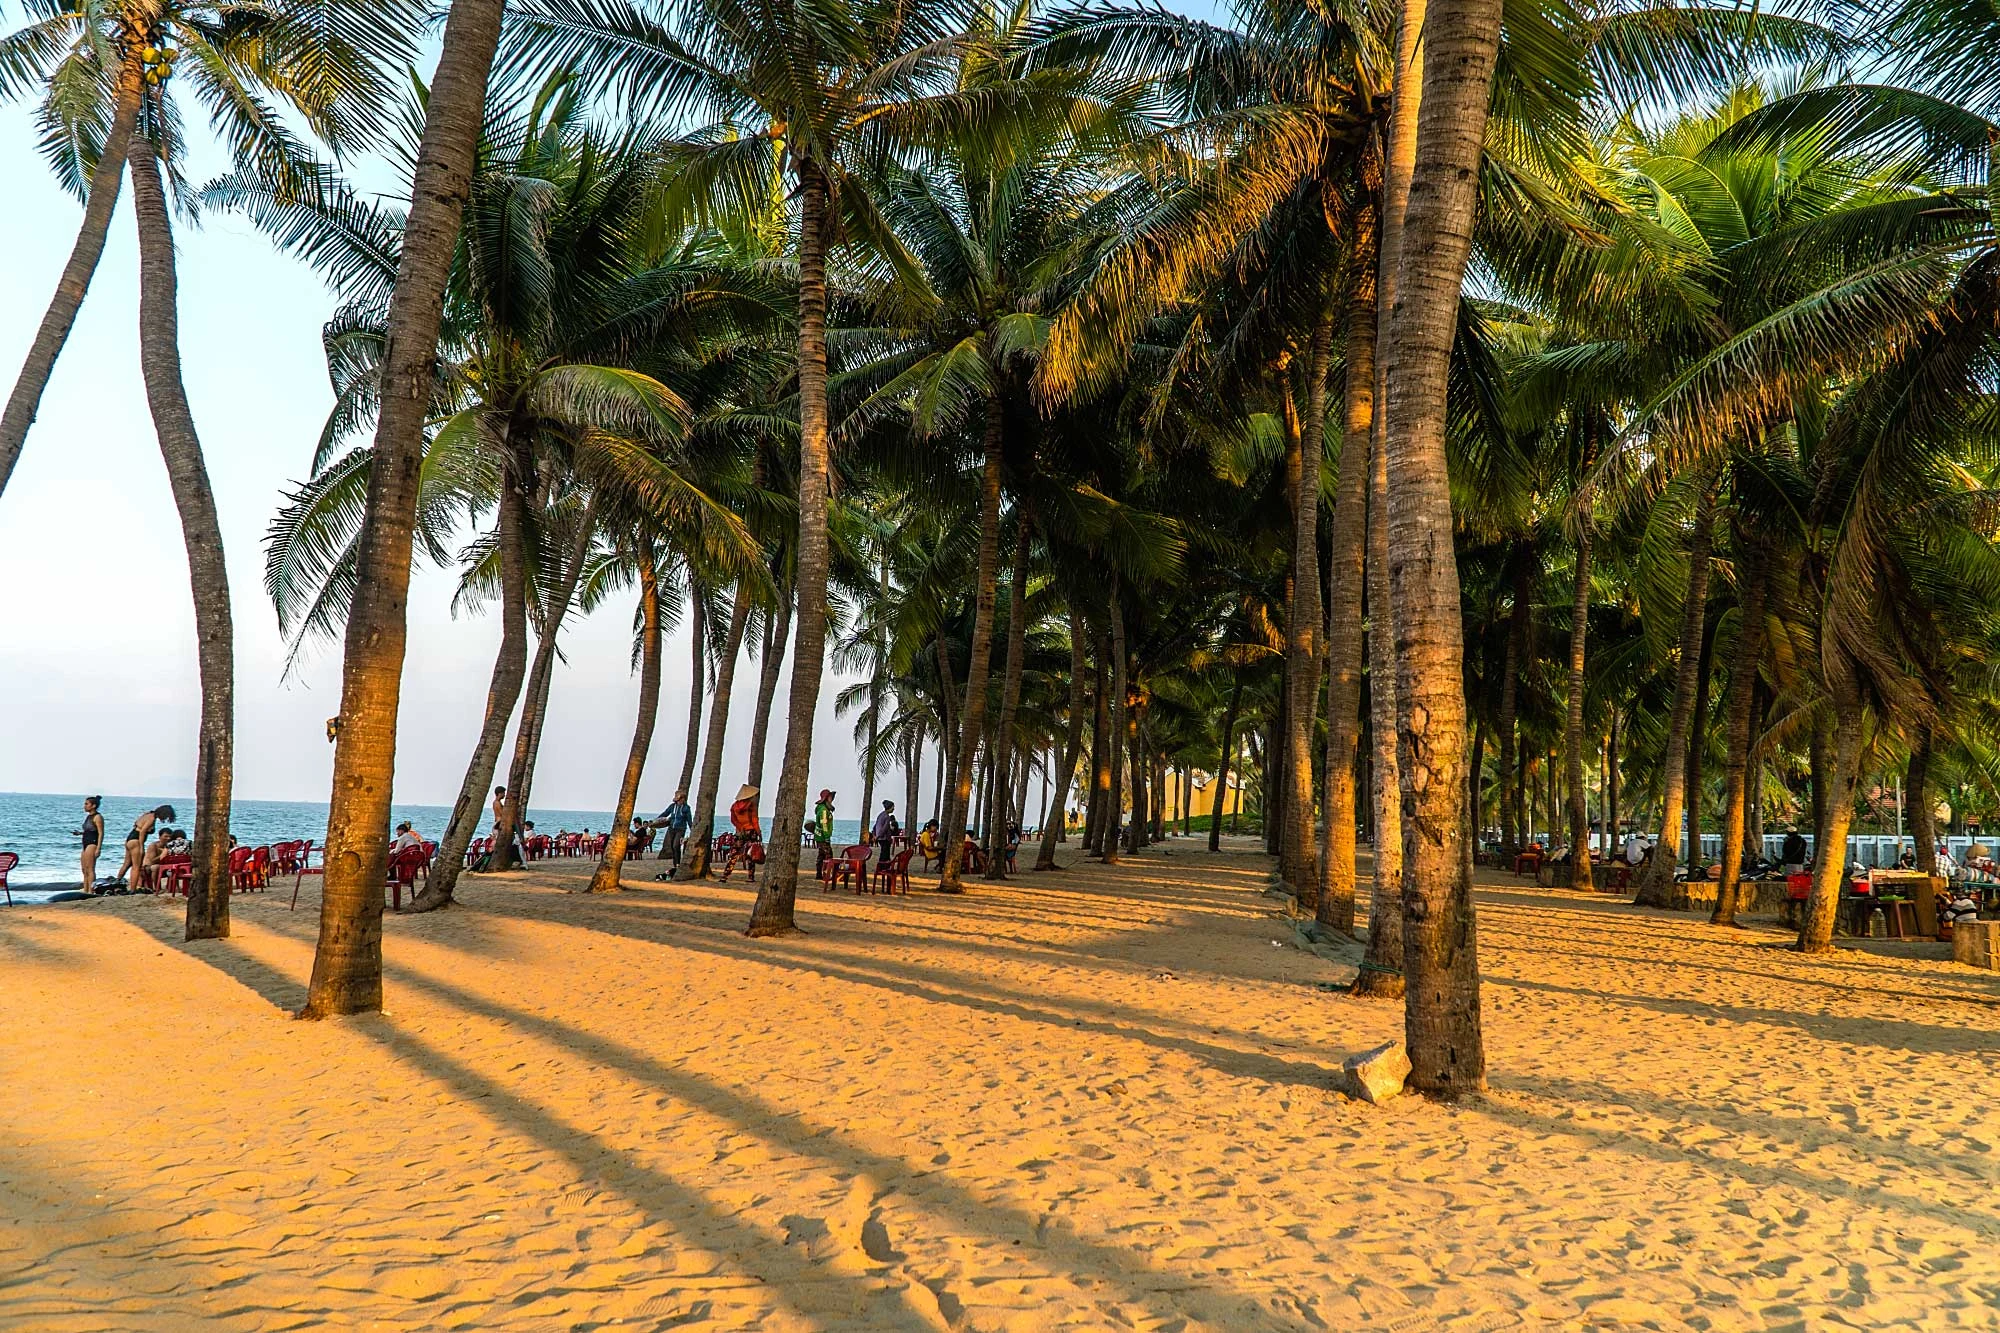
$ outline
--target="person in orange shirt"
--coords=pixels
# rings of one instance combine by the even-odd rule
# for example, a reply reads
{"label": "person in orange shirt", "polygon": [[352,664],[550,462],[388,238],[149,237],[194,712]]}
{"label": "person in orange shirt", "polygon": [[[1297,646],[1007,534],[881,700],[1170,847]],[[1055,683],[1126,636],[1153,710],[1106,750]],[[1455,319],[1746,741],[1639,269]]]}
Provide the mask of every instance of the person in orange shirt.
{"label": "person in orange shirt", "polygon": [[745,867],[750,882],[755,883],[756,866],[765,859],[757,803],[760,788],[745,783],[731,805],[729,815],[734,838],[732,847],[722,878],[727,881],[739,863]]}

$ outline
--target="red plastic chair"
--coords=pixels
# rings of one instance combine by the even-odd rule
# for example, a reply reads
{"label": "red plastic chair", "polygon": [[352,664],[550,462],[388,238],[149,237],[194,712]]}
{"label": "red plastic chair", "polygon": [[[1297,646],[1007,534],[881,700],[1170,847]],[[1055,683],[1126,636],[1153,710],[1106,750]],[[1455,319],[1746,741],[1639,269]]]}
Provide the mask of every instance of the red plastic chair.
{"label": "red plastic chair", "polygon": [[915,849],[905,848],[884,865],[875,870],[874,881],[882,892],[893,894],[899,882],[903,892],[908,895],[910,882],[909,865]]}
{"label": "red plastic chair", "polygon": [[393,909],[400,911],[403,888],[409,888],[414,899],[415,893],[414,884],[419,875],[428,878],[428,858],[420,846],[404,849],[394,853],[389,858],[387,870],[387,887],[391,890]]}
{"label": "red plastic chair", "polygon": [[324,865],[314,867],[310,862],[314,847],[313,840],[305,840],[297,845],[296,858],[292,871],[295,877],[294,892],[291,902],[291,910],[295,910],[302,880],[307,876],[324,876]]}
{"label": "red plastic chair", "polygon": [[[8,874],[19,864],[19,858],[17,854],[10,852],[0,852],[0,894],[4,894],[6,902],[11,905],[11,891],[8,887]],[[90,886],[85,886],[87,891]]]}
{"label": "red plastic chair", "polygon": [[[190,855],[177,857],[163,858],[152,867],[150,885],[156,892],[172,895],[186,896],[191,885],[192,864]],[[142,871],[142,883],[147,881]]]}
{"label": "red plastic chair", "polygon": [[271,847],[261,846],[253,850],[250,862],[250,888],[254,890],[265,889],[269,887],[271,871]]}
{"label": "red plastic chair", "polygon": [[838,885],[845,885],[851,879],[858,894],[866,889],[868,880],[868,860],[871,850],[864,844],[855,844],[843,849],[836,861],[829,867],[829,890]]}
{"label": "red plastic chair", "polygon": [[241,890],[249,887],[250,866],[252,849],[240,846],[230,852],[228,860],[228,868],[229,882],[232,890]]}

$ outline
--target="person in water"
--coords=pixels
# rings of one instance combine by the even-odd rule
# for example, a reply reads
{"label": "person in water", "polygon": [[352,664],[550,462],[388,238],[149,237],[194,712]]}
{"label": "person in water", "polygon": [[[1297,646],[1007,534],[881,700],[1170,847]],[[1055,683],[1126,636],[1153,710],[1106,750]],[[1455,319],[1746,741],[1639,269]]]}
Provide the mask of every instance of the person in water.
{"label": "person in water", "polygon": [[163,804],[138,816],[124,841],[124,859],[115,878],[128,888],[135,890],[139,887],[142,869],[145,863],[146,838],[161,822],[174,820],[177,816],[172,805]]}
{"label": "person in water", "polygon": [[105,835],[105,823],[99,811],[101,796],[86,796],[83,801],[84,817],[81,828],[75,832],[81,839],[81,888],[86,893],[94,892],[95,870]]}

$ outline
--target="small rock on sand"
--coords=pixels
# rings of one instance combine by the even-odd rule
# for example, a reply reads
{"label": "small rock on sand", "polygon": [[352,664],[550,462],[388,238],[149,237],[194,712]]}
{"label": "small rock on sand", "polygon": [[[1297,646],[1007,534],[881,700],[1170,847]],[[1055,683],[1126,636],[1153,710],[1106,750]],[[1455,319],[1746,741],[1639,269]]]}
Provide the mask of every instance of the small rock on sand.
{"label": "small rock on sand", "polygon": [[1343,1069],[1348,1081],[1350,1094],[1373,1104],[1379,1104],[1400,1093],[1412,1067],[1404,1045],[1399,1042],[1391,1042],[1350,1057],[1344,1062]]}

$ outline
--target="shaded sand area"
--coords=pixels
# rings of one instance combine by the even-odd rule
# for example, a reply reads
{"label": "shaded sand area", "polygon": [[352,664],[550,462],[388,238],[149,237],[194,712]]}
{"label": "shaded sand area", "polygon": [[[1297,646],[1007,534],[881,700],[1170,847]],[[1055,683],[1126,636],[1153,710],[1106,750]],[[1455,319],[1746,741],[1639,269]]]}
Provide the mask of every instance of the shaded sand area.
{"label": "shaded sand area", "polygon": [[1399,1033],[1400,1009],[1331,993],[1353,969],[1301,950],[1266,896],[1263,858],[1172,848],[1112,871],[1078,868],[944,898],[809,897],[805,938],[746,941],[743,887],[651,885],[609,898],[574,897],[585,863],[468,884],[462,908],[388,923],[389,1014],[333,1024],[290,1022],[308,973],[316,899],[288,914],[283,892],[237,902],[237,939],[183,946],[172,906],[140,899],[0,912],[0,1329],[379,1328],[1139,1329],[1994,1328],[2000,1316],[2000,977],[1880,952],[1802,961],[1771,928],[1733,931],[1567,892],[1493,886],[1480,904],[1493,1096],[1482,1106],[1360,1105],[1329,1090],[1341,1056]]}

